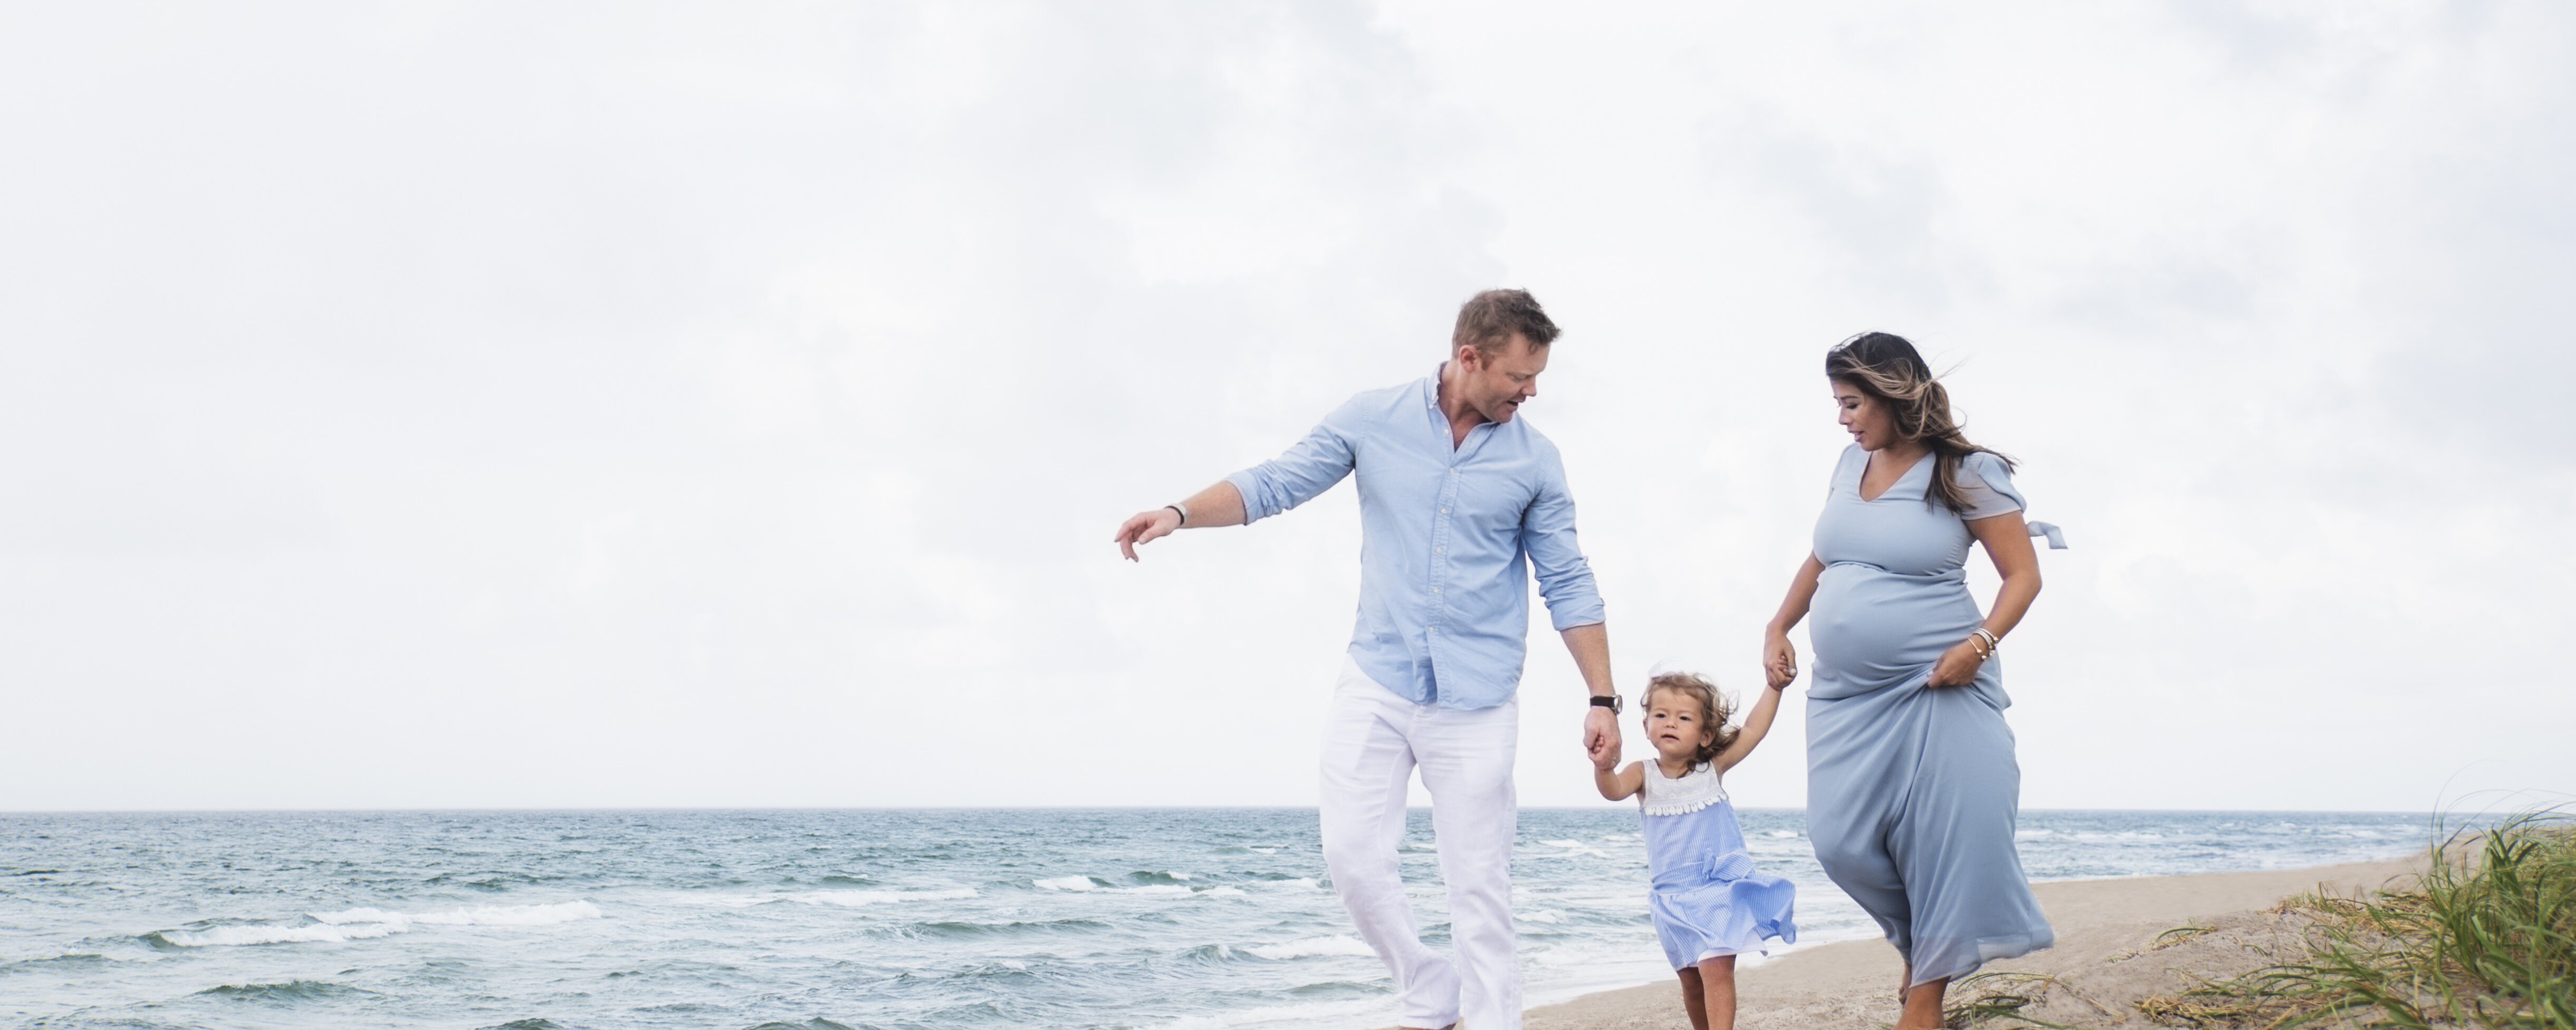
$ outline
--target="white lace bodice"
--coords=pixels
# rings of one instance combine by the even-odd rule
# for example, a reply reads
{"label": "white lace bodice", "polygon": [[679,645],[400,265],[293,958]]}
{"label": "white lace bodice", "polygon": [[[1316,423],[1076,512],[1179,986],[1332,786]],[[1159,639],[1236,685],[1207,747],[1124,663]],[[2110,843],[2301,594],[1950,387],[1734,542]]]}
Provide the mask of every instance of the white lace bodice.
{"label": "white lace bodice", "polygon": [[1639,796],[1642,811],[1647,815],[1680,815],[1698,811],[1726,801],[1727,795],[1718,774],[1711,764],[1700,764],[1680,778],[1667,777],[1662,773],[1660,763],[1650,759],[1641,763],[1643,768],[1642,787]]}

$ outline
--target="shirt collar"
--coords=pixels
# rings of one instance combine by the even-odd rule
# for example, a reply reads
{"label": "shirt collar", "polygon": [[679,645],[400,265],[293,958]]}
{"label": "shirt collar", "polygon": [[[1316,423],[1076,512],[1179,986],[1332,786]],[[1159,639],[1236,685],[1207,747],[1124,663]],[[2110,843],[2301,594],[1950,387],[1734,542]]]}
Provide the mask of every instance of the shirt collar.
{"label": "shirt collar", "polygon": [[[1445,444],[1451,440],[1451,429],[1447,415],[1440,409],[1439,396],[1440,385],[1449,362],[1445,361],[1435,368],[1434,375],[1423,381],[1422,394],[1430,422]],[[1499,429],[1499,425],[1491,421],[1481,421],[1470,429],[1465,439],[1451,446],[1450,450],[1466,450],[1470,444],[1479,443],[1480,434]]]}

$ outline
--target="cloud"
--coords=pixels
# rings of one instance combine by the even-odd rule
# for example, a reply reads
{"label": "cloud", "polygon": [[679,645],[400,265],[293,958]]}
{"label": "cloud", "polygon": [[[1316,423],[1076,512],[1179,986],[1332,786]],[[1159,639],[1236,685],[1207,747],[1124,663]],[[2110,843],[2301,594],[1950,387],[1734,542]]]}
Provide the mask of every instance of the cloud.
{"label": "cloud", "polygon": [[[1815,367],[1822,347],[1863,327],[1907,332],[1949,367],[1973,434],[2022,458],[2036,514],[2069,528],[2038,609],[2008,648],[2030,805],[2417,807],[2463,780],[2565,790],[2576,710],[2549,678],[2576,465],[2549,442],[2566,358],[2547,299],[2571,269],[2566,13],[2537,3],[2449,9],[2105,6],[1916,14],[1670,5],[1603,15],[1424,4],[949,6],[890,2],[830,9],[496,12],[464,7],[29,12],[0,43],[0,129],[22,143],[1,173],[0,327],[14,370],[0,385],[0,671],[28,723],[64,728],[0,758],[0,807],[1309,802],[1319,713],[1356,596],[1356,517],[1347,489],[1252,530],[1183,534],[1125,567],[1105,541],[1117,520],[1277,452],[1346,395],[1430,372],[1459,299],[1490,284],[1531,286],[1569,330],[1530,417],[1565,448],[1624,675],[1686,655],[1741,689],[1838,447]],[[1527,803],[1586,803],[1571,669],[1543,627],[1533,638],[1521,779]],[[1801,803],[1795,712],[1736,787],[1754,804]]]}

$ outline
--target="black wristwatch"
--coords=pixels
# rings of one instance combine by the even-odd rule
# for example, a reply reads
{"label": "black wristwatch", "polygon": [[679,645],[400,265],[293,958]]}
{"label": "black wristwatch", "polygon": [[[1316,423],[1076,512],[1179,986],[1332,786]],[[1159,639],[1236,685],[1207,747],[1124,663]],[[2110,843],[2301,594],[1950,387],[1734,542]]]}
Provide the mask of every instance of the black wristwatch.
{"label": "black wristwatch", "polygon": [[1613,693],[1612,695],[1593,695],[1590,699],[1591,706],[1609,708],[1614,715],[1620,713],[1623,709],[1622,697]]}

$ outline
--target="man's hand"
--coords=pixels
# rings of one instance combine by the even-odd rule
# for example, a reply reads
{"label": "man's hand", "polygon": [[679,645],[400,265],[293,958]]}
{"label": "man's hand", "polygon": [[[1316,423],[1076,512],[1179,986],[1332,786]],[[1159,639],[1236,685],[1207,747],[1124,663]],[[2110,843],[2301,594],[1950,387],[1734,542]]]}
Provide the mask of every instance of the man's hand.
{"label": "man's hand", "polygon": [[1606,771],[1615,766],[1621,756],[1622,742],[1615,714],[1605,707],[1590,707],[1585,721],[1584,744],[1587,754],[1597,769]]}
{"label": "man's hand", "polygon": [[[1606,624],[1595,623],[1565,628],[1561,633],[1589,694],[1602,695],[1613,691]],[[1607,707],[1591,706],[1584,722],[1583,745],[1588,757],[1600,768],[1606,769],[1620,758],[1621,740],[1615,714]]]}
{"label": "man's hand", "polygon": [[1181,519],[1178,512],[1167,506],[1134,515],[1120,526],[1114,539],[1128,561],[1138,561],[1136,547],[1170,534],[1179,528]]}

